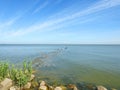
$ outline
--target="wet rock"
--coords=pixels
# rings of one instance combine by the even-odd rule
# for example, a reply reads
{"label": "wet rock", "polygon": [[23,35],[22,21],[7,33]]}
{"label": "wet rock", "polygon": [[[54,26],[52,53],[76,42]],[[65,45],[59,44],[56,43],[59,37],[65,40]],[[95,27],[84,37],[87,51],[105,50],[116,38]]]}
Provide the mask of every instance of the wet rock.
{"label": "wet rock", "polygon": [[54,90],[53,86],[48,86],[48,90]]}
{"label": "wet rock", "polygon": [[11,89],[9,90],[15,90],[17,89],[13,86],[9,88]]}
{"label": "wet rock", "polygon": [[45,81],[41,81],[40,86],[45,86],[46,85]]}
{"label": "wet rock", "polygon": [[69,84],[68,87],[69,88],[73,90],[78,90],[76,86],[72,84]]}
{"label": "wet rock", "polygon": [[116,90],[118,89],[112,88],[112,90]]}
{"label": "wet rock", "polygon": [[96,86],[91,84],[87,84],[86,87],[88,90],[97,90],[97,87]]}
{"label": "wet rock", "polygon": [[95,84],[88,83],[84,82],[79,82],[81,83],[76,83],[77,89],[80,90],[97,90],[97,88]]}
{"label": "wet rock", "polygon": [[57,87],[53,90],[62,90],[62,88],[61,87]]}
{"label": "wet rock", "polygon": [[48,85],[46,85],[45,81],[41,81],[40,85],[39,90],[48,90]]}
{"label": "wet rock", "polygon": [[35,74],[37,72],[34,70],[33,69],[32,74]]}
{"label": "wet rock", "polygon": [[4,81],[3,80],[0,84],[0,90],[8,90],[12,85],[12,80],[7,78],[5,78]]}
{"label": "wet rock", "polygon": [[66,90],[68,89],[64,86],[59,86],[63,89],[61,90]]}
{"label": "wet rock", "polygon": [[35,75],[33,73],[30,78],[30,82],[31,81],[35,78]]}
{"label": "wet rock", "polygon": [[97,89],[100,90],[108,90],[103,86],[97,86]]}
{"label": "wet rock", "polygon": [[68,88],[74,88],[75,85],[71,84],[70,85],[69,83]]}
{"label": "wet rock", "polygon": [[74,90],[78,90],[76,86],[72,89]]}
{"label": "wet rock", "polygon": [[[9,90],[21,90],[20,87],[15,86],[13,86],[9,88],[11,89]],[[23,88],[22,87],[22,89],[23,89]]]}
{"label": "wet rock", "polygon": [[24,89],[30,89],[31,85],[31,82],[28,82],[24,87]]}
{"label": "wet rock", "polygon": [[34,87],[38,87],[38,83],[34,81],[31,82],[31,87],[36,88]]}
{"label": "wet rock", "polygon": [[40,85],[39,90],[48,90],[47,87],[48,86],[41,86]]}

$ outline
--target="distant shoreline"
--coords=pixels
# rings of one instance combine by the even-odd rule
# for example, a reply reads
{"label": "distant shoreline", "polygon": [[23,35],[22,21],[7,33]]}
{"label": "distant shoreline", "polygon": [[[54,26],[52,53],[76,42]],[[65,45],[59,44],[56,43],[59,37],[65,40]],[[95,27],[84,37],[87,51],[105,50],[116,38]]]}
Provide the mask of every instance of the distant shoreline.
{"label": "distant shoreline", "polygon": [[0,46],[44,46],[42,45],[49,46],[47,45],[53,46],[57,46],[55,45],[59,46],[63,45],[63,46],[67,45],[68,46],[74,46],[72,45],[77,46],[89,46],[87,45],[92,46],[120,46],[120,44],[0,44]]}

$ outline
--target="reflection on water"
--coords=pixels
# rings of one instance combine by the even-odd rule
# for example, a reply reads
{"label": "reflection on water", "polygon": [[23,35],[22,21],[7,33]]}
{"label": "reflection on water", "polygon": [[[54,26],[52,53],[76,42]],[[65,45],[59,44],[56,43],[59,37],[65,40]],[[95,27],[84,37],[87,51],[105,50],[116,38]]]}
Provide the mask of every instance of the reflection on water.
{"label": "reflection on water", "polygon": [[9,46],[10,45],[6,46],[2,45],[1,47],[0,45],[0,60],[8,60],[9,62],[16,63],[20,62],[26,58],[27,60],[31,60],[33,64],[33,66],[37,71],[36,75],[40,78],[38,79],[44,79],[51,83],[75,83],[86,82],[95,84],[100,85],[110,86],[111,87],[120,89],[120,84],[119,86],[120,80],[119,81],[120,75],[120,46],[118,45],[23,45],[15,46],[17,45]]}

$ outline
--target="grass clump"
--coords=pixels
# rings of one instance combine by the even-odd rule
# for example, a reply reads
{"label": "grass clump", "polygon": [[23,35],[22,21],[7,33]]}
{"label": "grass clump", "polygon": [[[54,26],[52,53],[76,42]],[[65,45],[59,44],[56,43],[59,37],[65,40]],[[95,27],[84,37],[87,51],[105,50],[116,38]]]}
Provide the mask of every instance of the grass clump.
{"label": "grass clump", "polygon": [[9,68],[9,67],[8,63],[6,63],[0,62],[0,81],[1,81],[6,77],[8,76]]}
{"label": "grass clump", "polygon": [[18,70],[17,74],[16,72],[15,81],[17,82],[15,82],[19,87],[23,86],[28,82],[30,77],[23,72],[23,70]]}
{"label": "grass clump", "polygon": [[15,67],[14,65],[10,65],[10,64],[4,62],[0,62],[0,82],[5,78],[9,78],[13,80],[14,84],[20,87],[25,85],[28,81],[30,81],[31,76],[32,72],[32,63],[30,62],[24,61],[22,67],[20,68]]}

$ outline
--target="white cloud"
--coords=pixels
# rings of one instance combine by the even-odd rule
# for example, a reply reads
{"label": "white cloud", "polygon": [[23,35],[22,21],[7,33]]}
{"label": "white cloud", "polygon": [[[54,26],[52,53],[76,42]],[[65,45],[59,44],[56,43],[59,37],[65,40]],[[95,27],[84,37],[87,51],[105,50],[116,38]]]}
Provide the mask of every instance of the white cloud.
{"label": "white cloud", "polygon": [[0,29],[5,27],[13,25],[18,18],[19,17],[15,17],[15,18],[8,20],[4,22],[0,22]]}
{"label": "white cloud", "polygon": [[63,21],[68,20],[69,20],[83,16],[97,12],[103,10],[110,8],[114,6],[120,5],[120,0],[103,0],[99,2],[90,7],[88,7],[88,9],[78,12],[74,13],[73,14],[66,17],[62,18]]}
{"label": "white cloud", "polygon": [[[75,20],[76,19],[84,16],[87,15],[103,10],[119,5],[120,5],[120,0],[103,0],[101,1],[100,1],[91,6],[86,9],[82,11],[78,11],[69,15],[69,12],[67,12],[68,14],[68,16],[64,17],[58,17],[60,18],[53,17],[49,20],[41,23],[36,23],[33,25],[29,27],[19,29],[15,32],[13,32],[12,31],[11,36],[15,36],[27,34],[31,32],[38,31],[38,30],[41,31],[45,31],[50,29],[52,28],[56,29],[54,28],[60,28],[64,26],[66,24]],[[42,4],[44,5],[35,10],[35,12],[39,11],[40,9],[45,7],[48,3],[47,1],[46,3]],[[57,24],[58,24],[62,25],[58,27]]]}
{"label": "white cloud", "polygon": [[47,6],[49,3],[47,0],[46,2],[45,2],[37,8],[34,10],[32,14],[34,14],[38,12]]}

